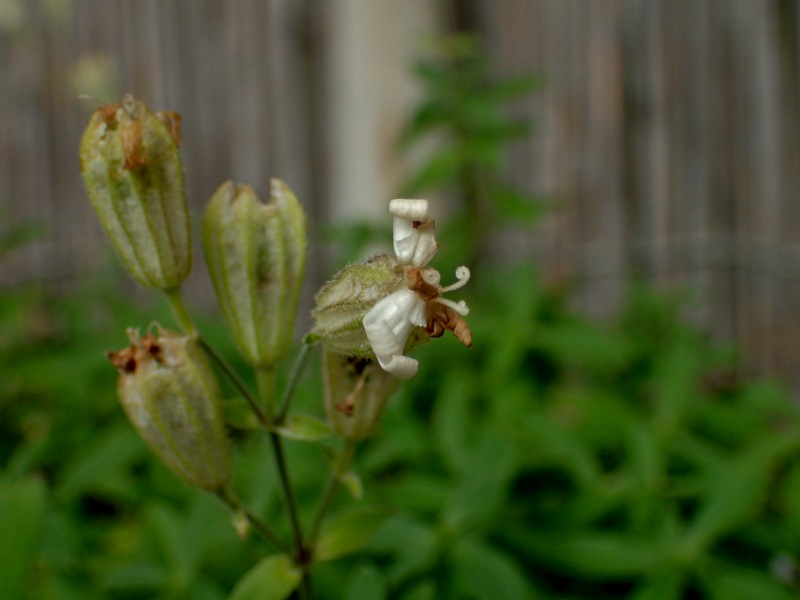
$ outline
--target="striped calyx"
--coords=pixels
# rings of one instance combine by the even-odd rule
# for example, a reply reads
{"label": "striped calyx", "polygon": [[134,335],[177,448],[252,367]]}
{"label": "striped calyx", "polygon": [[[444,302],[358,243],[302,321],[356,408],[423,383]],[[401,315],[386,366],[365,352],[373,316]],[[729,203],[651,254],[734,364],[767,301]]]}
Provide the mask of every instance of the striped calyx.
{"label": "striped calyx", "polygon": [[151,449],[171,471],[191,485],[208,490],[217,490],[225,486],[231,477],[232,457],[223,417],[221,392],[213,372],[195,336],[185,336],[159,329],[142,337],[133,329],[128,329],[131,346],[108,354],[109,358],[119,373],[118,392],[121,403],[128,417],[140,435]]}
{"label": "striped calyx", "polygon": [[80,150],[80,168],[88,196],[123,265],[136,280],[148,287],[160,289],[176,289],[190,273],[192,263],[189,212],[184,189],[183,168],[179,152],[180,138],[180,116],[176,113],[152,113],[144,104],[127,94],[120,103],[107,105],[95,110],[83,135]]}
{"label": "striped calyx", "polygon": [[223,314],[239,351],[252,366],[269,369],[284,357],[291,343],[306,261],[306,219],[302,207],[289,187],[279,179],[272,179],[269,202],[264,202],[250,186],[226,182],[215,193],[204,213],[202,237],[207,266]]}

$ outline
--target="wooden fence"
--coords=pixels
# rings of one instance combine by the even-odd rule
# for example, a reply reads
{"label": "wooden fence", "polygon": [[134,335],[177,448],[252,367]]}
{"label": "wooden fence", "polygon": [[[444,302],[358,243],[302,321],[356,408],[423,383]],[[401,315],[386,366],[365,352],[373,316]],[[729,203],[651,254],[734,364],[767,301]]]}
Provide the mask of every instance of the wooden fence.
{"label": "wooden fence", "polygon": [[[798,0],[129,0],[0,0],[0,215],[3,230],[35,217],[48,222],[47,239],[4,259],[0,280],[8,283],[27,278],[69,281],[102,265],[106,244],[85,200],[77,171],[77,144],[92,103],[76,99],[80,92],[111,100],[129,89],[154,107],[180,111],[184,118],[184,154],[192,205],[197,213],[218,184],[228,178],[248,181],[265,191],[269,175],[280,174],[297,190],[318,225],[337,215],[376,214],[405,169],[391,150],[395,133],[415,93],[407,69],[421,35],[466,27],[480,31],[499,73],[537,72],[545,76],[546,88],[518,109],[536,119],[537,134],[511,150],[508,175],[517,185],[557,199],[561,209],[547,217],[534,236],[517,239],[548,273],[578,281],[577,304],[592,314],[608,314],[618,305],[630,274],[646,276],[665,286],[692,286],[700,297],[698,316],[720,338],[741,340],[754,371],[778,374],[800,391],[800,11]],[[319,255],[313,261],[312,288],[331,266]],[[199,296],[209,291],[202,278],[191,283]]]}

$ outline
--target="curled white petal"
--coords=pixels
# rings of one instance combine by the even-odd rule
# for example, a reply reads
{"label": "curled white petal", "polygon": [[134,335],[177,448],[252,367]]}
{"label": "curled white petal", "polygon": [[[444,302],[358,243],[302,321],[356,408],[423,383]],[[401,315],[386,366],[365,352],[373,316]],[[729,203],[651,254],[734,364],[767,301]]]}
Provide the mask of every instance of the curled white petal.
{"label": "curled white petal", "polygon": [[419,362],[407,356],[401,355],[395,355],[390,357],[377,356],[380,366],[386,371],[401,379],[409,379],[417,374]]}
{"label": "curled white petal", "polygon": [[412,290],[402,289],[380,300],[363,318],[363,325],[368,339],[381,367],[401,378],[407,378],[416,373],[416,361],[402,355],[406,342],[414,325],[424,326],[426,322],[425,315],[425,305]]}
{"label": "curled white petal", "polygon": [[435,226],[433,221],[427,218],[428,200],[396,199],[390,202],[390,214],[394,217],[393,224],[393,238],[395,254],[403,265],[421,267],[427,264],[436,252],[438,245],[435,239]]}
{"label": "curled white petal", "polygon": [[427,219],[428,201],[423,199],[395,199],[390,201],[389,208],[390,216],[397,217],[410,221],[423,221]]}

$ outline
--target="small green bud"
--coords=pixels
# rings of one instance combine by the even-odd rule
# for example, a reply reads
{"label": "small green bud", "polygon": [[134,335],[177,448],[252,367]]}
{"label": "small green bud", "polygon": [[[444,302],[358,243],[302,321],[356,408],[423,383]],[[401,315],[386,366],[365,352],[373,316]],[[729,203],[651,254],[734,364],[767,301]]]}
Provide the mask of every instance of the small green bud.
{"label": "small green bud", "polygon": [[203,222],[203,243],[208,270],[223,314],[238,349],[248,362],[255,367],[272,367],[285,355],[291,343],[306,260],[306,220],[302,207],[293,193],[281,180],[272,179],[270,203],[264,203],[249,185],[236,186],[229,180],[216,191],[205,212]]}
{"label": "small green bud", "polygon": [[356,441],[370,437],[375,431],[389,398],[396,389],[400,380],[380,367],[371,359],[348,357],[326,348],[323,359],[323,370],[325,390],[325,407],[332,429],[343,438]]}
{"label": "small green bud", "polygon": [[190,217],[184,190],[183,169],[179,152],[180,136],[180,117],[175,113],[152,113],[145,105],[128,94],[120,103],[103,106],[94,112],[81,140],[80,155],[81,171],[88,196],[123,265],[134,278],[145,286],[161,289],[177,288],[191,271]]}
{"label": "small green bud", "polygon": [[375,357],[363,326],[363,318],[374,306],[380,300],[392,293],[404,280],[403,269],[396,257],[382,253],[366,262],[348,265],[342,269],[320,289],[316,297],[316,306],[312,313],[315,323],[312,334],[329,348],[344,355],[360,358]]}
{"label": "small green bud", "polygon": [[213,372],[195,336],[184,336],[161,330],[140,337],[136,330],[128,329],[131,346],[109,354],[110,361],[119,370],[118,391],[121,403],[134,427],[155,454],[177,475],[193,486],[208,490],[218,490],[230,480],[232,466],[231,452],[225,430],[220,390]]}

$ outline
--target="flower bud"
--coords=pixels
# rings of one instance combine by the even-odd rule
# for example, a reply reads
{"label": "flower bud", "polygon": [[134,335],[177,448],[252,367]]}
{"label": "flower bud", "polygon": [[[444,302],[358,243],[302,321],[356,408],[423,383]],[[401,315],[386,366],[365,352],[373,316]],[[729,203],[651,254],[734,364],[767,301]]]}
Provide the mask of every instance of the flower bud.
{"label": "flower bud", "polygon": [[344,355],[365,358],[374,356],[362,322],[364,317],[378,301],[389,295],[403,280],[403,270],[394,256],[383,254],[375,257],[366,262],[346,266],[321,288],[316,297],[316,308],[311,312],[316,324],[311,333],[329,348]]}
{"label": "flower bud", "polygon": [[281,180],[272,179],[270,203],[264,203],[252,188],[246,185],[235,186],[230,180],[218,189],[206,209],[203,221],[203,243],[208,270],[223,314],[239,351],[252,366],[272,367],[285,355],[291,343],[306,260],[306,221],[302,207],[293,193]]}
{"label": "flower bud", "polygon": [[376,428],[389,398],[397,387],[400,380],[381,368],[371,359],[348,357],[326,348],[323,359],[323,368],[325,391],[325,407],[331,426],[336,433],[346,439],[357,441],[371,436]]}
{"label": "flower bud", "polygon": [[80,166],[88,196],[123,265],[134,278],[145,286],[161,289],[176,288],[186,278],[191,269],[190,217],[184,190],[183,170],[179,152],[180,134],[180,117],[175,113],[152,113],[145,105],[128,94],[119,104],[110,104],[95,110],[83,136],[80,149]]}
{"label": "flower bud", "polygon": [[218,489],[226,484],[231,477],[232,459],[223,419],[220,389],[213,372],[195,337],[160,331],[140,337],[136,330],[128,329],[131,346],[109,354],[110,361],[119,370],[118,391],[121,403],[131,422],[154,453],[177,475],[193,486],[208,490]]}

